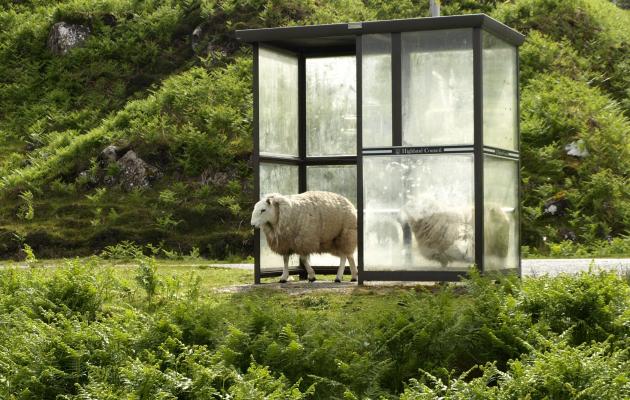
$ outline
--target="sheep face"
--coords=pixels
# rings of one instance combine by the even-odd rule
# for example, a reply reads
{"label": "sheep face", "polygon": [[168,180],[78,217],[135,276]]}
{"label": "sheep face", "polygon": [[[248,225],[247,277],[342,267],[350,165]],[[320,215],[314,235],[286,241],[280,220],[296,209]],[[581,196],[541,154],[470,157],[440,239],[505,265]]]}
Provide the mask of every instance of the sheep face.
{"label": "sheep face", "polygon": [[259,228],[266,223],[271,223],[276,220],[276,208],[272,202],[270,198],[264,198],[255,204],[253,212],[252,211],[251,225],[255,227],[255,228]]}

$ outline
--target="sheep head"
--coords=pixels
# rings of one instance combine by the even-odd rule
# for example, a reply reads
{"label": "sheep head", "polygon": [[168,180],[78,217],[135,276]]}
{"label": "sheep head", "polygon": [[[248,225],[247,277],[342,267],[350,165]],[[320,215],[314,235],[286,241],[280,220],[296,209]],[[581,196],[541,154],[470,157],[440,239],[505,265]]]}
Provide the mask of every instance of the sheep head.
{"label": "sheep head", "polygon": [[271,194],[266,196],[255,204],[252,214],[251,223],[255,228],[259,228],[267,223],[273,224],[277,223],[278,217],[278,199],[284,196],[276,194]]}

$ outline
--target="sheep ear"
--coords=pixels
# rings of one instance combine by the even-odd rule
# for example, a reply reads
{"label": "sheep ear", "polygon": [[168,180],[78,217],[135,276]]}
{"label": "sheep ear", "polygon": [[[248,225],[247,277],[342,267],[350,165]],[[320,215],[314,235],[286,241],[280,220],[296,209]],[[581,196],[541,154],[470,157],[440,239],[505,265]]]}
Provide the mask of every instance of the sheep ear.
{"label": "sheep ear", "polygon": [[286,205],[288,202],[286,198],[284,196],[280,195],[275,195],[268,198],[268,204],[275,205]]}
{"label": "sheep ear", "polygon": [[269,197],[268,199],[267,197],[266,202],[268,205],[271,205],[271,201]]}

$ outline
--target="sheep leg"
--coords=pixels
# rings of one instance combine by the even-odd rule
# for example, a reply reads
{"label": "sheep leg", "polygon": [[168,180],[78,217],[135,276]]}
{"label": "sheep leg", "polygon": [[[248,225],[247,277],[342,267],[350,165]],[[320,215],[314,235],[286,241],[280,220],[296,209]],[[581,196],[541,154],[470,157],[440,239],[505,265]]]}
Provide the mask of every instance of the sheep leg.
{"label": "sheep leg", "polygon": [[340,283],[342,280],[344,272],[346,260],[346,256],[342,256],[344,255],[340,256],[340,265],[338,269],[336,277],[335,282]]}
{"label": "sheep leg", "polygon": [[358,270],[356,266],[355,261],[352,255],[348,256],[348,258],[349,263],[351,272],[351,282],[356,282],[358,279]]}
{"label": "sheep leg", "polygon": [[307,271],[308,280],[309,282],[313,282],[316,280],[315,273],[313,269],[310,264],[309,257],[308,255],[304,256],[299,256],[302,261]]}
{"label": "sheep leg", "polygon": [[284,263],[283,272],[280,278],[279,283],[286,283],[288,279],[289,275],[289,256],[284,254],[283,259]]}

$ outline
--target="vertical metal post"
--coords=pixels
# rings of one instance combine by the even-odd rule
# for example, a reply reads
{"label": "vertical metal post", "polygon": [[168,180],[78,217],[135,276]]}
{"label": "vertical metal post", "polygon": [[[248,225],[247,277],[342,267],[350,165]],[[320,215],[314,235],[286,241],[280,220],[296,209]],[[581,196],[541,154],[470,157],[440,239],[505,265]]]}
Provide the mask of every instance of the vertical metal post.
{"label": "vertical metal post", "polygon": [[475,228],[475,262],[477,267],[482,273],[484,270],[484,172],[483,168],[484,164],[483,139],[483,84],[482,45],[482,32],[481,28],[473,28],[473,78],[474,100],[474,170]]}
{"label": "vertical metal post", "polygon": [[521,252],[522,232],[521,228],[522,210],[521,203],[522,205],[521,171],[520,140],[520,71],[519,48],[516,47],[516,101],[516,127],[517,139],[516,148],[519,154],[517,169],[517,196],[518,200],[517,211],[517,220],[514,222],[518,224],[517,230],[518,236],[517,244],[518,260],[518,276],[522,277],[522,257]]}
{"label": "vertical metal post", "polygon": [[[306,56],[301,52],[298,56],[298,155],[299,159],[298,172],[298,193],[302,193],[307,191],[307,187],[306,144]],[[299,264],[300,263],[299,275],[301,280],[307,279],[307,271],[300,258]]]}
{"label": "vertical metal post", "polygon": [[[258,201],[260,197],[260,157],[259,134],[259,44],[254,42],[253,47],[253,135],[253,148],[252,157],[254,180],[254,202]],[[261,284],[261,268],[260,229],[254,229],[254,278],[255,284]]]}
{"label": "vertical metal post", "polygon": [[306,157],[306,58],[303,54],[299,54],[298,57],[298,155],[299,159],[298,176],[298,190],[300,194],[307,190]]}
{"label": "vertical metal post", "polygon": [[358,284],[363,286],[364,280],[364,215],[363,182],[362,141],[362,36],[357,34],[356,39],[356,93],[357,97],[356,102],[356,126],[357,158],[357,241],[358,255],[357,259],[358,279]]}
{"label": "vertical metal post", "polygon": [[440,0],[429,0],[431,17],[439,17],[440,15]]}
{"label": "vertical metal post", "polygon": [[402,62],[401,39],[401,33],[391,33],[391,70],[392,92],[392,146],[402,146]]}

